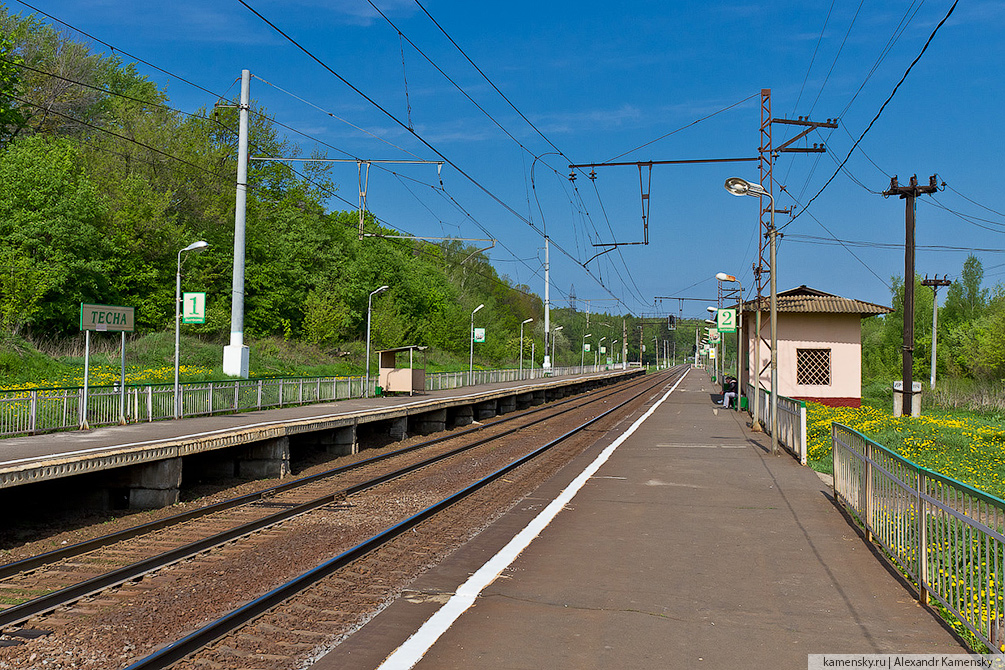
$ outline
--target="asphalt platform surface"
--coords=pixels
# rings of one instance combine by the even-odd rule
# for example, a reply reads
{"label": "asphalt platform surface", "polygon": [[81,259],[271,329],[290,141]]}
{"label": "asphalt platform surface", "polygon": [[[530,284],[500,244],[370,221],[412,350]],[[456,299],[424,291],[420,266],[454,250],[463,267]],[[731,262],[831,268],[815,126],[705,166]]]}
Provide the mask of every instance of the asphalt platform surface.
{"label": "asphalt platform surface", "polygon": [[743,414],[714,405],[714,386],[703,370],[693,370],[638,429],[622,442],[539,534],[489,583],[472,597],[473,604],[439,632],[429,632],[432,622],[413,638],[418,652],[391,654],[437,612],[436,620],[460,600],[459,587],[527,525],[631,425],[627,420],[510,512],[444,561],[420,577],[404,594],[314,665],[313,670],[389,668],[478,669],[806,668],[808,653],[965,653],[964,648],[930,610],[919,605],[913,593],[879,559],[833,503],[829,488],[818,475],[786,454],[772,456],[768,437],[750,432]]}

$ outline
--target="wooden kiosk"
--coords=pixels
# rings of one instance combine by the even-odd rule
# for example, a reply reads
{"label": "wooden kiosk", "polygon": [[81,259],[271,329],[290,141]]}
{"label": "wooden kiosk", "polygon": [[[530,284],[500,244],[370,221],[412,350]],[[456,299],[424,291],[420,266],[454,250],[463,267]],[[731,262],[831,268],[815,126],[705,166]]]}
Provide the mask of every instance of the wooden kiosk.
{"label": "wooden kiosk", "polygon": [[[384,392],[407,392],[411,395],[425,390],[425,365],[418,369],[414,368],[414,351],[425,351],[427,347],[414,345],[400,347],[378,351],[379,363],[379,370],[378,383]],[[409,364],[407,368],[396,367],[398,354],[408,351]]]}

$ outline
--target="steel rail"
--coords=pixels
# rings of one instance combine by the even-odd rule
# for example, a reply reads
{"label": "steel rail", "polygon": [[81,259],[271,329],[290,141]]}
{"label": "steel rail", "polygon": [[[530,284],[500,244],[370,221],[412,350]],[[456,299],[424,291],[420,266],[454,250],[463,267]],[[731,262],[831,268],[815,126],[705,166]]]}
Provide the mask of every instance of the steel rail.
{"label": "steel rail", "polygon": [[[348,497],[496,440],[528,427],[556,418],[569,412],[603,400],[615,393],[623,392],[627,388],[619,388],[590,398],[580,404],[484,438],[357,484],[303,503],[298,503],[277,512],[74,584],[0,611],[0,628],[15,625],[87,596],[135,579],[151,572],[297,516],[344,499]],[[317,481],[324,475],[357,467],[435,443],[467,435],[483,428],[497,425],[505,421],[497,421],[453,435],[439,438],[370,459],[305,478],[295,487],[292,482],[263,491],[236,499],[251,504],[279,492]],[[555,409],[555,404],[522,413],[517,419],[544,409]],[[581,400],[583,398],[572,398],[568,401]],[[222,509],[234,508],[234,504]]]}
{"label": "steel rail", "polygon": [[[133,527],[88,540],[0,566],[0,580],[98,549],[106,546],[211,514],[243,505],[369,465],[448,440],[457,438],[507,422],[518,420],[532,414],[552,409],[584,398],[575,396],[538,407],[512,413],[493,421],[425,441],[366,459],[280,484],[269,488]],[[611,394],[620,392],[619,386],[639,382],[635,379],[628,379],[607,387]]]}
{"label": "steel rail", "polygon": [[[575,428],[539,447],[470,485],[336,556],[181,639],[128,666],[125,670],[163,670],[264,613],[340,569],[385,544],[429,518],[467,497],[606,417],[643,395],[647,391],[667,383],[664,379]],[[679,373],[682,365],[671,369],[673,373]]]}

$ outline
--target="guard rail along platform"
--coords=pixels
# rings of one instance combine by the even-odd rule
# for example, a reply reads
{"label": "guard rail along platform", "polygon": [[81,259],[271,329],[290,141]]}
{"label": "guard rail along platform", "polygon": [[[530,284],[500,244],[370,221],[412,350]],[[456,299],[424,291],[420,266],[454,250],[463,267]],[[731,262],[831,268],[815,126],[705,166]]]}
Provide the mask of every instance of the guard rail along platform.
{"label": "guard rail along platform", "polygon": [[[779,395],[778,400],[778,442],[796,457],[802,465],[807,465],[806,408],[806,402]],[[772,424],[771,418],[770,391],[760,388],[758,402],[758,417],[752,417],[759,420],[764,431],[770,435]],[[748,383],[746,387],[746,397],[752,398],[755,391],[752,385]],[[748,400],[748,407],[752,414],[754,403]]]}
{"label": "guard rail along platform", "polygon": [[350,400],[333,405],[309,405],[265,411],[109,427],[88,431],[63,432],[46,435],[15,437],[0,441],[0,496],[22,505],[29,501],[50,505],[61,500],[70,506],[112,509],[153,508],[177,503],[184,470],[186,482],[283,477],[290,473],[291,450],[321,450],[334,455],[350,455],[370,446],[382,446],[410,435],[425,435],[478,421],[614,383],[644,373],[638,370],[619,371],[495,384],[477,389],[430,391],[422,397],[390,397]]}

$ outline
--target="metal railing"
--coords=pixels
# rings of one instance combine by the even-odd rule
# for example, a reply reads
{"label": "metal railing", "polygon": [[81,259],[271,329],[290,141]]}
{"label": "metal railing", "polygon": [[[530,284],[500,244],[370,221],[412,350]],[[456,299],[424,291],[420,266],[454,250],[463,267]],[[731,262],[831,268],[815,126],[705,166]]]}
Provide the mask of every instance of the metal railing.
{"label": "metal railing", "polygon": [[[170,419],[174,417],[174,386],[170,384],[127,385],[125,390],[124,417],[122,410],[122,394],[119,386],[92,386],[87,389],[86,417],[81,416],[85,390],[81,387],[12,390],[0,392],[0,437],[51,432],[79,428],[85,420],[90,427]],[[186,383],[180,385],[181,417],[202,416],[260,409],[309,404],[364,397],[365,377],[302,377]],[[431,374],[426,376],[425,388],[430,391],[473,385],[520,380],[519,369],[500,369]],[[615,366],[556,367],[547,372],[551,377],[591,373]],[[523,379],[535,379],[547,376],[541,368],[523,370]],[[370,377],[368,395],[376,393],[377,378]]]}
{"label": "metal railing", "polygon": [[979,640],[995,652],[1000,652],[1005,641],[1005,606],[1002,582],[1005,565],[1005,502],[962,483],[917,465],[847,426],[832,423],[832,436],[835,498],[853,513],[864,526],[868,539],[881,545],[888,555],[919,587],[919,600],[926,604],[932,596],[960,620]]}
{"label": "metal railing", "polygon": [[[779,395],[778,400],[778,442],[797,457],[802,465],[806,465],[808,451],[806,433],[806,402]],[[758,411],[760,423],[766,433],[770,435],[772,424],[771,420],[770,391],[759,387]],[[748,383],[746,389],[746,395],[749,399],[748,406],[752,412],[754,387]]]}

